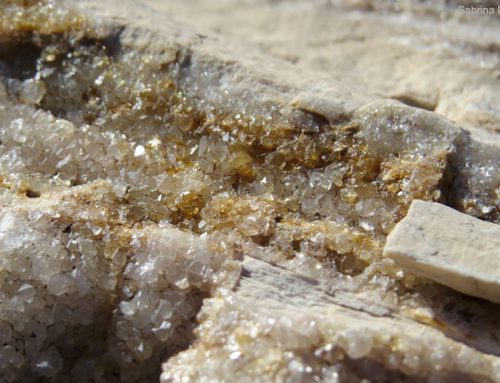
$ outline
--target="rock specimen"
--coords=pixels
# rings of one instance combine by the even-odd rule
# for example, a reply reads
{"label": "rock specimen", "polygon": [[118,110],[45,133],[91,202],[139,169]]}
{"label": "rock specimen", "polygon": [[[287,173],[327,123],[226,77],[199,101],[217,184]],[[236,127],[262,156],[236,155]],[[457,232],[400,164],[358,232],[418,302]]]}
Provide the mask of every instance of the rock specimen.
{"label": "rock specimen", "polygon": [[[304,59],[279,37],[259,32],[246,40],[232,29],[249,9],[246,2],[229,2],[227,23],[219,24],[217,2],[199,2],[69,1],[9,1],[0,3],[0,370],[4,382],[73,381],[243,381],[500,381],[500,327],[497,304],[473,298],[409,273],[381,254],[387,237],[415,199],[438,202],[493,224],[500,223],[500,147],[498,143],[498,104],[492,101],[498,86],[498,25],[490,20],[463,19],[451,6],[409,1],[399,14],[387,1],[346,2],[344,7],[316,2],[257,2],[253,20],[281,19],[312,33],[303,35]],[[447,79],[408,77],[409,70],[376,81],[373,56],[381,47],[357,46],[355,42],[392,35],[399,36],[386,50],[401,49],[389,62],[413,55],[440,68],[445,60]],[[440,31],[446,49],[441,55],[432,39],[440,23],[459,29],[459,37]],[[331,44],[355,49],[340,59],[326,47]],[[472,41],[479,28],[488,32],[482,43]],[[457,115],[456,100],[463,100],[466,115]],[[343,20],[344,27],[335,29],[330,20]],[[318,20],[322,20],[325,35],[317,35]],[[329,31],[343,35],[326,40]]]}
{"label": "rock specimen", "polygon": [[467,294],[488,299],[500,304],[500,226],[486,222],[481,221],[439,204],[415,200],[412,204],[407,215],[395,228],[388,237],[384,250],[384,256],[394,259],[397,264],[414,273],[437,281]]}
{"label": "rock specimen", "polygon": [[420,381],[425,376],[446,375],[450,381],[477,375],[486,380],[498,380],[496,370],[498,357],[484,354],[447,334],[447,326],[427,316],[427,311],[410,310],[402,316],[382,310],[377,302],[356,302],[353,295],[344,297],[326,293],[318,288],[315,281],[250,257],[243,262],[244,272],[235,292],[208,300],[202,311],[201,324],[198,330],[202,343],[172,358],[165,366],[161,381],[180,381],[187,376],[194,381],[217,381],[233,379],[237,381],[352,381]]}

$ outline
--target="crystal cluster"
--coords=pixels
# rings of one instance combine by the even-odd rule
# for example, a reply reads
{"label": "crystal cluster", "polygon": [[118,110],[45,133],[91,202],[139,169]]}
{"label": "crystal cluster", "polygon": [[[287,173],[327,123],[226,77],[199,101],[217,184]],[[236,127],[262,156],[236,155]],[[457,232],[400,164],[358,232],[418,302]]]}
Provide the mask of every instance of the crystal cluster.
{"label": "crystal cluster", "polygon": [[[499,381],[500,365],[497,358],[483,355],[476,350],[446,337],[437,329],[431,326],[415,325],[408,321],[366,313],[331,305],[332,298],[320,292],[306,280],[297,277],[286,271],[277,272],[263,262],[251,259],[243,263],[249,272],[249,277],[243,277],[238,292],[219,295],[207,301],[199,316],[201,323],[197,331],[204,343],[170,359],[165,365],[161,382],[177,382],[188,376],[193,381],[207,382],[230,376],[237,381],[253,381],[272,382],[279,381],[302,382],[312,381],[329,382],[394,381],[455,381],[467,376],[475,376],[478,380]],[[283,283],[294,283],[294,288],[283,288]],[[222,367],[220,360],[228,360]],[[256,299],[261,303],[256,308]]]}
{"label": "crystal cluster", "polygon": [[[203,299],[214,286],[222,284],[229,269],[219,249],[208,236],[196,237],[165,224],[151,228],[130,229],[118,215],[119,203],[107,182],[96,182],[57,193],[53,192],[22,208],[4,208],[0,220],[1,267],[0,276],[2,285],[0,311],[2,333],[1,364],[4,380],[36,381],[38,376],[82,381],[101,380],[133,381],[158,374],[159,360],[189,344],[194,323],[193,319]],[[68,364],[72,365],[71,371],[67,371]]]}
{"label": "crystal cluster", "polygon": [[[178,44],[164,44],[159,51],[133,44],[139,30],[117,27],[107,34],[76,11],[76,4],[49,2],[0,5],[0,367],[4,381],[38,381],[42,377],[64,381],[153,381],[160,375],[160,363],[191,346],[166,366],[162,381],[184,381],[184,377],[216,381],[234,374],[243,382],[249,370],[255,372],[254,380],[333,381],[379,376],[379,380],[398,380],[408,376],[447,377],[457,366],[447,350],[440,369],[433,358],[419,355],[429,350],[396,353],[388,339],[377,342],[389,325],[369,334],[332,325],[337,312],[301,313],[295,324],[295,311],[282,306],[282,316],[252,310],[261,297],[240,298],[249,285],[237,284],[243,260],[251,257],[315,280],[320,290],[343,299],[327,303],[365,310],[375,300],[385,315],[418,322],[407,310],[434,310],[433,297],[444,289],[419,280],[381,257],[385,238],[415,199],[439,201],[492,222],[500,220],[500,150],[472,141],[461,129],[435,114],[394,103],[380,102],[359,109],[350,117],[333,123],[321,115],[260,98],[256,93],[231,84],[234,78],[231,67],[207,59]],[[493,360],[478,352],[470,359],[482,364],[459,371],[472,379],[496,376]],[[192,375],[202,359],[208,375]],[[498,325],[487,323],[485,332],[498,332]]]}

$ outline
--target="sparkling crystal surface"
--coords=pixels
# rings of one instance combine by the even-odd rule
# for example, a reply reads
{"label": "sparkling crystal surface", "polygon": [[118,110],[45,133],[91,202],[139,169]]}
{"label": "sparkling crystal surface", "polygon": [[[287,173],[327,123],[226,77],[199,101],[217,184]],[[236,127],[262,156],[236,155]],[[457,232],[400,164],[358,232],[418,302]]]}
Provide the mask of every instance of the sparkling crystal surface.
{"label": "sparkling crystal surface", "polygon": [[336,103],[333,92],[325,105],[319,95],[312,103],[296,95],[311,89],[307,81],[325,80],[295,69],[280,58],[199,34],[181,23],[159,19],[149,10],[134,20],[140,6],[131,2],[122,9],[92,1],[7,2],[0,4],[0,290],[0,374],[6,382],[27,381],[137,382],[142,381],[261,382],[456,381],[500,381],[500,328],[497,305],[477,300],[413,275],[381,256],[386,238],[415,199],[439,202],[483,220],[500,224],[500,146],[477,139],[442,115],[392,99],[359,94],[345,86],[346,103]]}

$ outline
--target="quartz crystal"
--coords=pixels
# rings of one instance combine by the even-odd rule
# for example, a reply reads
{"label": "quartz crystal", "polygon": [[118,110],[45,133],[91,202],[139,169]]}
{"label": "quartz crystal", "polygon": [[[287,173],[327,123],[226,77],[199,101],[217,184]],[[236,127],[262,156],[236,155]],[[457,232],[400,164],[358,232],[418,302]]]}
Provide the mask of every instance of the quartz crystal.
{"label": "quartz crystal", "polygon": [[[498,23],[491,17],[465,19],[449,1],[333,1],[243,1],[75,0],[7,1],[0,2],[0,382],[341,382],[500,381],[500,328],[497,304],[469,296],[471,292],[414,271],[383,252],[387,237],[415,204],[432,203],[496,228],[500,221],[500,114],[498,107]],[[475,229],[476,246],[455,238],[452,245],[467,248],[470,258],[488,237]],[[436,246],[447,246],[435,236]]]}

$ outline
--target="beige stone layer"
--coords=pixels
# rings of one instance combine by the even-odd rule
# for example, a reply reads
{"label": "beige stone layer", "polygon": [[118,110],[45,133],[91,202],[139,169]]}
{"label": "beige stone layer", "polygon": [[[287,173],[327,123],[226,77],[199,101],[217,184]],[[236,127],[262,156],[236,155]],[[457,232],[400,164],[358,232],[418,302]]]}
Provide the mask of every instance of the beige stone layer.
{"label": "beige stone layer", "polygon": [[395,260],[399,265],[416,274],[423,276],[467,294],[483,298],[500,303],[500,225],[485,222],[458,212],[441,204],[416,200],[412,204],[407,216],[398,224],[388,237],[384,250],[384,255]]}

